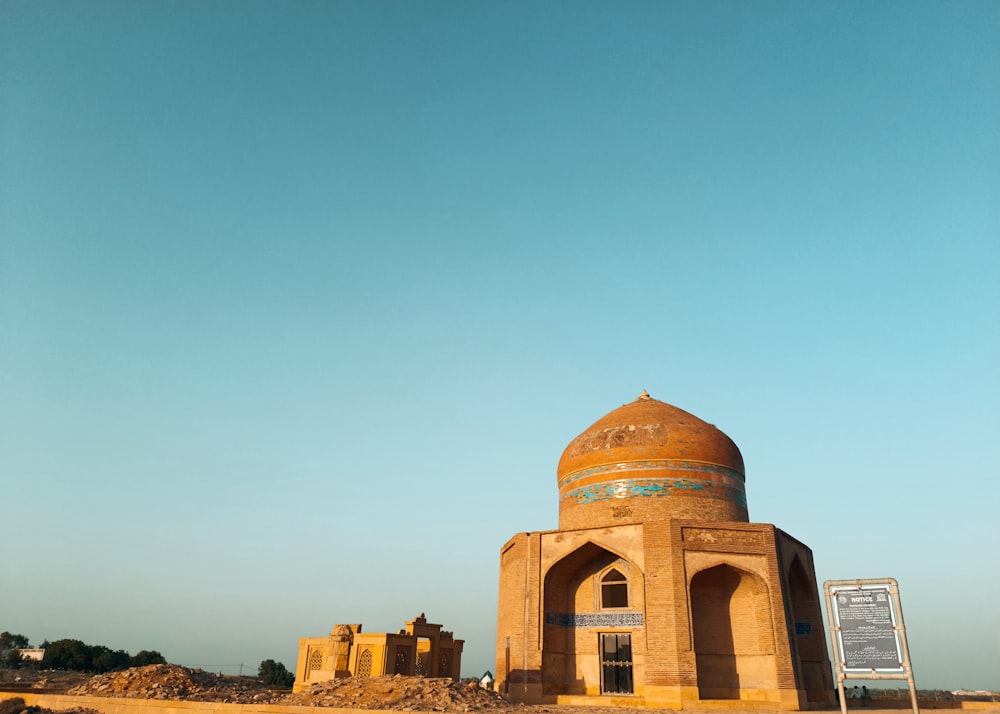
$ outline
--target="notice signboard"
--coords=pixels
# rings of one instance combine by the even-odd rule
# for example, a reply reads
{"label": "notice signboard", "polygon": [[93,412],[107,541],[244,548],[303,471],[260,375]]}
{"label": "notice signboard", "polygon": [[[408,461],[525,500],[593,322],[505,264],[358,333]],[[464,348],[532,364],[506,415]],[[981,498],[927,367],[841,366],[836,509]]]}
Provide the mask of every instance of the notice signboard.
{"label": "notice signboard", "polygon": [[835,590],[833,600],[836,621],[839,625],[839,637],[845,670],[865,671],[880,670],[900,672],[902,668],[901,646],[895,631],[896,626],[892,595],[888,586]]}
{"label": "notice signboard", "polygon": [[910,663],[900,602],[898,585],[893,578],[879,580],[827,581],[824,585],[827,607],[834,646],[836,676],[842,714],[848,714],[844,685],[845,679],[907,679],[914,714],[919,714],[914,678]]}

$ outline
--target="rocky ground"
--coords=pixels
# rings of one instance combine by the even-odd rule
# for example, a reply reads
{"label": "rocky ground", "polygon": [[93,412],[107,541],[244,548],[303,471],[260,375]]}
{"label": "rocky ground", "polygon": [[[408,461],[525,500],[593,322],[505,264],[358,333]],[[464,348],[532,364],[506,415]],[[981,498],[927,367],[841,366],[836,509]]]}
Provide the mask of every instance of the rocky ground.
{"label": "rocky ground", "polygon": [[[69,672],[33,672],[22,670],[17,681],[0,673],[0,689],[110,697],[295,705],[422,712],[482,712],[490,714],[621,714],[621,709],[597,707],[528,706],[512,703],[491,691],[480,688],[474,683],[458,683],[449,679],[395,676],[341,679],[313,685],[301,693],[268,689],[251,677],[235,677],[172,665],[151,665],[97,676],[90,676]],[[24,707],[20,707],[0,714],[65,714]],[[82,710],[72,710],[72,714],[90,714]]]}
{"label": "rocky ground", "polygon": [[[449,679],[395,676],[341,679],[313,685],[303,692],[294,694],[286,690],[272,690],[260,684],[255,678],[230,676],[173,665],[150,665],[96,676],[72,672],[24,670],[0,672],[0,689],[90,696],[242,703],[278,704],[404,711],[449,712],[470,712],[523,709],[492,692],[468,683],[458,683]],[[20,714],[13,711],[0,714]]]}
{"label": "rocky ground", "polygon": [[456,711],[463,712],[510,708],[511,704],[492,692],[473,685],[457,683],[449,679],[395,676],[341,679],[313,685],[302,693],[268,690],[251,677],[234,677],[171,665],[151,665],[97,676],[67,690],[67,694],[113,697],[156,699],[176,699],[233,703],[258,703],[408,711]]}
{"label": "rocky ground", "polygon": [[368,709],[384,709],[402,711],[468,712],[512,708],[510,703],[491,691],[485,690],[473,683],[461,684],[448,679],[395,676],[340,679],[313,685],[301,693],[288,695],[281,700],[281,704]]}
{"label": "rocky ground", "polygon": [[77,708],[56,712],[50,709],[34,706],[27,706],[23,698],[16,697],[0,702],[0,714],[98,714],[94,710],[83,708]]}
{"label": "rocky ground", "polygon": [[7,691],[26,691],[64,693],[70,688],[90,679],[93,675],[81,672],[42,670],[25,668],[16,670],[0,669],[0,689]]}
{"label": "rocky ground", "polygon": [[230,703],[277,703],[286,693],[273,693],[251,677],[233,677],[174,665],[165,664],[139,667],[95,676],[67,690],[67,694],[109,697],[172,700],[211,701]]}
{"label": "rocky ground", "polygon": [[[92,677],[76,672],[0,671],[0,690],[55,693],[109,697],[294,705],[361,709],[424,712],[481,712],[485,714],[622,714],[623,709],[616,707],[547,706],[528,706],[513,703],[472,683],[457,683],[447,679],[395,676],[341,679],[313,685],[301,693],[268,689],[252,677],[235,677],[172,665],[152,665]],[[23,700],[12,699],[0,703],[0,714],[97,714],[82,708],[59,712],[25,706]],[[878,701],[866,714],[899,714],[900,709],[882,710]],[[932,703],[921,708],[936,708]]]}

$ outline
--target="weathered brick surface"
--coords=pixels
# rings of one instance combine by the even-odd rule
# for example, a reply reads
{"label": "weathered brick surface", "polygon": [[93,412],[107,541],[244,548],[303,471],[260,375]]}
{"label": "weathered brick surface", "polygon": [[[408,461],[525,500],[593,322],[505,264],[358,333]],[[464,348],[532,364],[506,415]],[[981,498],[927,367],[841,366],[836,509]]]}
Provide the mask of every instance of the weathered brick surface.
{"label": "weathered brick surface", "polygon": [[726,521],[744,521],[748,519],[745,496],[743,459],[736,444],[716,427],[681,409],[651,398],[644,393],[640,398],[605,415],[569,444],[562,455],[557,469],[560,498],[560,529],[585,528],[600,524],[642,523],[673,518],[696,518]]}

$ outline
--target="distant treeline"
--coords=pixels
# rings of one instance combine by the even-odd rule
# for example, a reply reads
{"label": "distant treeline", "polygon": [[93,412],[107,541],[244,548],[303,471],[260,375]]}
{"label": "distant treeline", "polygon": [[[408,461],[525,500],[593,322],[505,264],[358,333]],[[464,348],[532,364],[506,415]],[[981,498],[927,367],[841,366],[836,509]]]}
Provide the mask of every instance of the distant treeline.
{"label": "distant treeline", "polygon": [[[142,650],[133,656],[124,650],[114,650],[102,645],[89,645],[77,639],[63,639],[52,642],[45,641],[37,649],[44,649],[42,660],[23,658],[18,650],[33,649],[26,636],[5,631],[0,634],[0,667],[15,669],[24,667],[102,673],[155,664],[168,664],[162,654],[154,650]],[[258,679],[267,686],[279,688],[291,688],[294,681],[294,673],[289,672],[282,663],[269,659],[261,662],[258,671]]]}
{"label": "distant treeline", "polygon": [[48,643],[43,643],[42,647],[45,651],[41,664],[42,668],[48,668],[100,673],[153,664],[166,664],[166,659],[156,650],[142,650],[133,656],[124,650],[114,651],[104,645],[89,645],[79,640],[71,639],[63,639]]}
{"label": "distant treeline", "polygon": [[44,641],[39,648],[44,650],[42,661],[23,659],[16,649],[30,649],[28,638],[22,635],[3,632],[0,636],[0,651],[3,655],[2,665],[13,668],[32,666],[47,669],[58,669],[87,672],[101,673],[154,664],[167,664],[166,659],[156,650],[142,650],[133,656],[124,650],[114,650],[102,645],[89,645],[77,639],[63,639],[52,642]]}

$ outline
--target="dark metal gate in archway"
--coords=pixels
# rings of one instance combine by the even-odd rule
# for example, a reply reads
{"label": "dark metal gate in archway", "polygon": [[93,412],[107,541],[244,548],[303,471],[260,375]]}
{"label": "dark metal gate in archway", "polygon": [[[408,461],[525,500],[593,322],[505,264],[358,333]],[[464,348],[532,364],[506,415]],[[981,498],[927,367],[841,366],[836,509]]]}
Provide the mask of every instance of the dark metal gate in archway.
{"label": "dark metal gate in archway", "polygon": [[633,669],[631,645],[631,636],[627,634],[601,634],[602,692],[606,694],[633,694]]}

